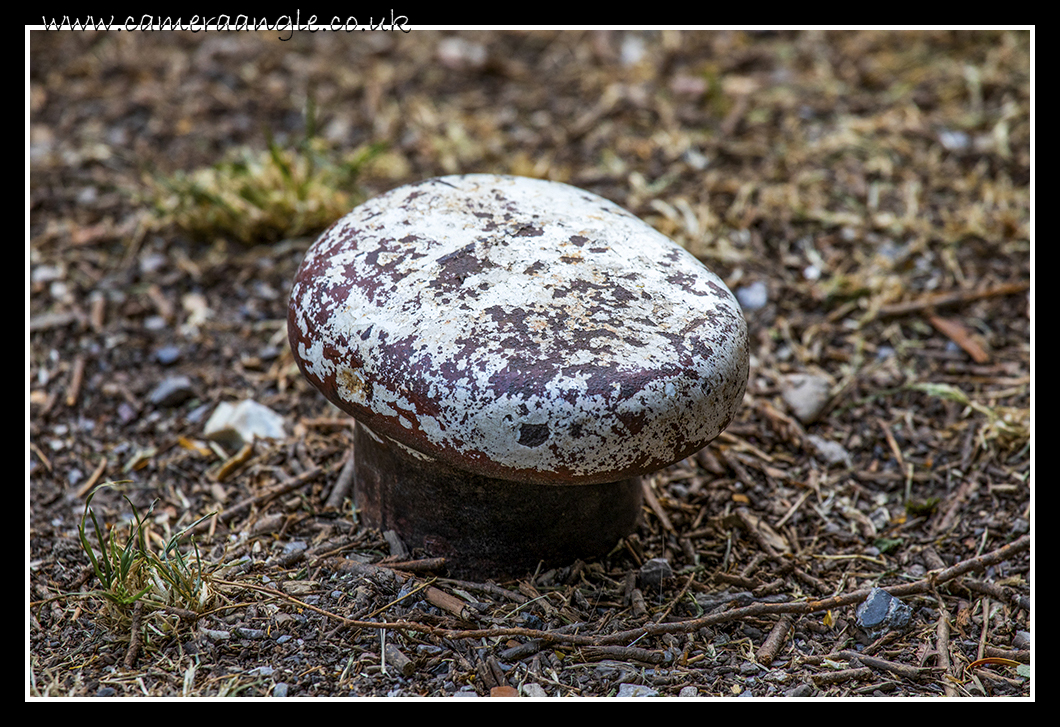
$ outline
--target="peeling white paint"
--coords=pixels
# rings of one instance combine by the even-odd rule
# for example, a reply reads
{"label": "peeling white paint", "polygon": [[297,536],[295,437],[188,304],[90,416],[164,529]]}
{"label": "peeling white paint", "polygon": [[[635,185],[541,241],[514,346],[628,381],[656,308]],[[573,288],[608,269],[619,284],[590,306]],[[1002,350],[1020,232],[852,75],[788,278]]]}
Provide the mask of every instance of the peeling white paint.
{"label": "peeling white paint", "polygon": [[399,188],[363,204],[330,228],[309,250],[292,289],[289,318],[291,346],[304,373],[330,400],[378,432],[438,460],[487,476],[548,482],[600,482],[652,471],[687,456],[718,435],[736,413],[747,381],[747,333],[740,306],[721,280],[691,255],[640,220],[605,199],[567,185],[528,178],[470,175],[438,178]]}

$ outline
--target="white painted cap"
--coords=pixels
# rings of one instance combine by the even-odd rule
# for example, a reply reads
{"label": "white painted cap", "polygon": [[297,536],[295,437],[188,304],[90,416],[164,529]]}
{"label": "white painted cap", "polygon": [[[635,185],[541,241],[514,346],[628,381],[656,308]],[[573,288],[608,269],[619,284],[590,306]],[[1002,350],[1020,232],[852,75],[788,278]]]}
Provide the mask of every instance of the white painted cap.
{"label": "white painted cap", "polygon": [[718,435],[736,415],[748,378],[747,328],[740,306],[721,279],[678,245],[609,200],[568,185],[529,178],[476,174],[436,178],[396,189],[362,204],[327,230],[308,252],[291,291],[288,324],[291,348],[304,374],[328,399],[379,434],[454,467],[490,477],[556,484],[612,481],[651,472],[690,455]]}

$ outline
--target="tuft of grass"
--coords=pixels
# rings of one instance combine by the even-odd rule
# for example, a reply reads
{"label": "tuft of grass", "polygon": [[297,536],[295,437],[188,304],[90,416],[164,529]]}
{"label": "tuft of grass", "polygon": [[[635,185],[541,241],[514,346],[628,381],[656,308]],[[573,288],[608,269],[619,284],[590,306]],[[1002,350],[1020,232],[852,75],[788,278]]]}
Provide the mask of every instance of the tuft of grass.
{"label": "tuft of grass", "polygon": [[[132,520],[128,528],[101,526],[91,505],[92,499],[103,487],[112,487],[120,483],[106,483],[94,489],[87,498],[78,531],[79,539],[102,589],[90,593],[103,598],[107,607],[107,617],[116,628],[124,629],[131,625],[134,606],[141,602],[144,627],[163,635],[173,630],[177,621],[166,613],[167,607],[201,613],[209,607],[213,597],[210,581],[210,569],[203,561],[196,545],[192,542],[192,556],[182,553],[181,546],[189,531],[212,515],[207,515],[171,536],[159,553],[151,548],[148,529],[155,502],[142,516],[126,495],[122,495],[132,510]],[[95,538],[95,546],[90,538],[89,521]]]}
{"label": "tuft of grass", "polygon": [[356,184],[365,165],[386,149],[386,143],[366,145],[346,154],[338,155],[316,133],[313,106],[308,104],[306,134],[293,149],[284,149],[269,135],[265,151],[241,147],[230,152],[225,159],[210,167],[146,180],[149,199],[162,224],[175,224],[193,237],[210,240],[219,236],[230,237],[249,244],[309,235],[321,231],[366,198]]}
{"label": "tuft of grass", "polygon": [[985,422],[978,431],[978,444],[985,449],[990,443],[996,443],[1002,451],[1009,452],[1021,450],[1029,445],[1030,425],[1029,408],[1009,407],[997,405],[990,407],[973,400],[959,388],[948,384],[936,383],[912,383],[904,388],[923,392],[931,396],[954,402],[980,414],[985,417]]}

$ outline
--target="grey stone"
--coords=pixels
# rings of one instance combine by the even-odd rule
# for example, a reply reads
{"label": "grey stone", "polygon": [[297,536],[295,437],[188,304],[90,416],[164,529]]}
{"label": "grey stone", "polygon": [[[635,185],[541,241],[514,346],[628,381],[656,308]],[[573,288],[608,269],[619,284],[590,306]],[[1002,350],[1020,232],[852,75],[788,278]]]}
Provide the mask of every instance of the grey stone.
{"label": "grey stone", "polygon": [[661,558],[653,558],[644,563],[639,570],[638,577],[642,587],[650,587],[658,589],[661,585],[664,579],[669,578],[673,576],[672,568],[666,560]]}
{"label": "grey stone", "polygon": [[527,683],[522,685],[521,689],[523,696],[534,698],[546,698],[548,695],[542,686],[536,683]]}
{"label": "grey stone", "polygon": [[658,692],[652,688],[642,685],[624,683],[619,686],[618,692],[616,696],[621,698],[640,697],[653,697],[658,696]]}
{"label": "grey stone", "polygon": [[852,459],[848,451],[840,444],[816,435],[809,435],[808,440],[814,448],[816,454],[830,466],[842,465],[848,468],[852,466]]}
{"label": "grey stone", "polygon": [[891,630],[899,630],[904,628],[908,625],[912,615],[912,609],[901,601],[880,588],[873,588],[866,600],[859,605],[856,610],[859,626],[867,631],[872,638],[876,638]]}
{"label": "grey stone", "polygon": [[156,406],[175,407],[195,396],[191,381],[187,376],[180,375],[167,378],[158,384],[148,395],[148,400]]}
{"label": "grey stone", "polygon": [[782,396],[791,413],[804,424],[810,424],[817,420],[829,401],[831,384],[825,377],[810,374],[798,373],[786,376],[782,386]]}

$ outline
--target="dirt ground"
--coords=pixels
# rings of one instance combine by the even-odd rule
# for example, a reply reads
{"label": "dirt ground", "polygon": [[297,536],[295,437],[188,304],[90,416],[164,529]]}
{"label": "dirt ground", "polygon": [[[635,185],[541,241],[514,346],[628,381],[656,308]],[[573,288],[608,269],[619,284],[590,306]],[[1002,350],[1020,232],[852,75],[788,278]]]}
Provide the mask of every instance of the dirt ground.
{"label": "dirt ground", "polygon": [[[825,697],[1030,697],[1031,453],[1030,31],[740,31],[376,32],[359,33],[248,33],[35,32],[30,34],[30,236],[28,249],[27,696],[232,696]],[[466,172],[517,174],[567,182],[614,200],[687,248],[726,281],[744,306],[751,337],[751,374],[742,410],[726,432],[700,453],[647,478],[642,525],[607,557],[499,582],[464,582],[356,522],[340,482],[352,435],[348,420],[302,380],[286,343],[286,302],[296,268],[320,227],[359,200],[425,177]],[[321,161],[307,175],[359,149],[365,154],[347,190],[322,180],[317,216],[294,217],[264,201],[262,216],[217,217],[218,204],[184,206],[191,189],[176,183],[238,154],[267,159],[266,148],[307,154],[306,138]],[[78,534],[89,492],[108,481],[91,502],[99,525],[124,544],[135,506],[150,552],[208,515],[177,547],[204,571],[192,603],[150,585],[139,601],[105,596]],[[242,451],[204,439],[204,424],[219,403],[253,399],[284,418],[285,436]],[[875,586],[900,599],[895,623],[866,629],[856,610]],[[242,167],[229,167],[251,184],[266,183]]]}

